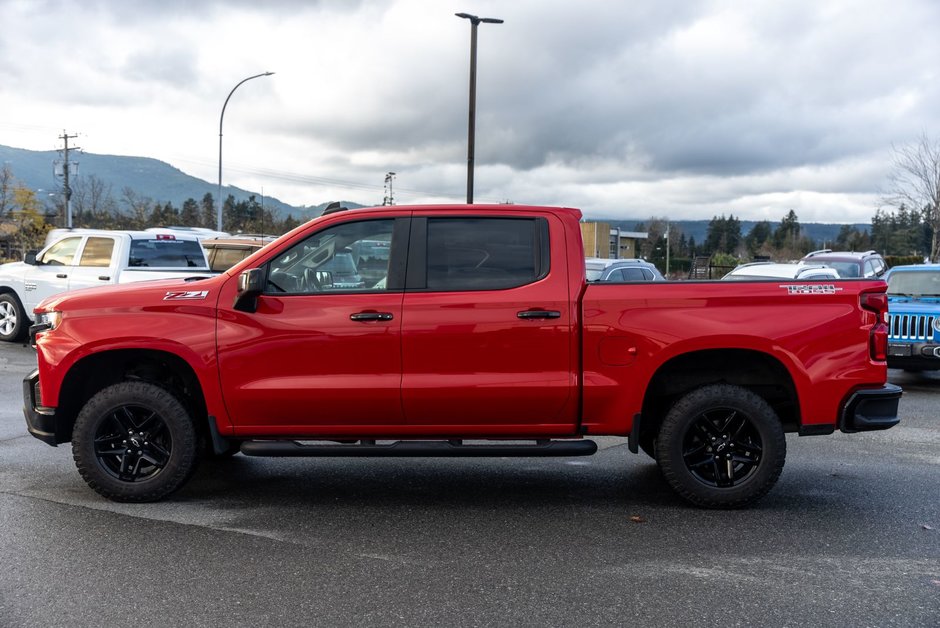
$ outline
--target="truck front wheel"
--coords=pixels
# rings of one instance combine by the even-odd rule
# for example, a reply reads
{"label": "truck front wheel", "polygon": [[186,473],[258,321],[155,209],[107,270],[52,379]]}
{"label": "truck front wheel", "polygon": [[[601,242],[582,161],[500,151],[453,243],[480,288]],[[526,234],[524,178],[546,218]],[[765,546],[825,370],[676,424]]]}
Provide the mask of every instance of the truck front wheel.
{"label": "truck front wheel", "polygon": [[756,394],[739,386],[720,384],[702,387],[687,394],[673,406],[664,419],[656,443],[656,456],[666,480],[679,495],[696,505],[712,508],[734,508],[746,505],[764,496],[777,481],[785,461],[786,443],[782,424],[771,406]]}
{"label": "truck front wheel", "polygon": [[74,426],[72,444],[74,460],[81,475],[91,488],[108,499],[123,502],[147,502],[159,500],[176,490],[191,476],[197,462],[197,436],[191,418],[182,403],[169,392],[153,384],[138,381],[114,384],[93,396],[79,413]]}

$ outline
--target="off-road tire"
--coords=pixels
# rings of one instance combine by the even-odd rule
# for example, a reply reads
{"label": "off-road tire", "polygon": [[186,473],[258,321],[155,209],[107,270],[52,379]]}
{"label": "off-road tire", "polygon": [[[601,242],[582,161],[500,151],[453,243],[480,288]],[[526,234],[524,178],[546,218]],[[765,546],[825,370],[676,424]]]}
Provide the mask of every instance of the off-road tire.
{"label": "off-road tire", "polygon": [[72,441],[73,458],[81,475],[91,488],[106,498],[121,502],[157,502],[180,488],[195,470],[197,462],[197,435],[191,418],[184,406],[173,394],[156,385],[139,381],[129,381],[113,385],[97,393],[83,407],[75,422]]}
{"label": "off-road tire", "polygon": [[726,509],[743,507],[763,497],[775,484],[784,466],[786,451],[785,435],[779,417],[764,399],[742,387],[725,384],[714,384],[697,389],[685,395],[670,409],[662,423],[656,443],[657,460],[667,482],[679,495],[697,506]]}

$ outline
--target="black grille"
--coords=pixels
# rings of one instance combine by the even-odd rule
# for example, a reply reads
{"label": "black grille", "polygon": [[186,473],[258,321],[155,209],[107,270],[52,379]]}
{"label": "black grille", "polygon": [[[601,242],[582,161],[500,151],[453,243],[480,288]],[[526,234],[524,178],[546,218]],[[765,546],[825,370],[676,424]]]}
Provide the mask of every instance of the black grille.
{"label": "black grille", "polygon": [[894,314],[889,316],[890,339],[905,340],[915,340],[928,341],[932,339],[933,335],[933,325],[937,315],[930,315]]}

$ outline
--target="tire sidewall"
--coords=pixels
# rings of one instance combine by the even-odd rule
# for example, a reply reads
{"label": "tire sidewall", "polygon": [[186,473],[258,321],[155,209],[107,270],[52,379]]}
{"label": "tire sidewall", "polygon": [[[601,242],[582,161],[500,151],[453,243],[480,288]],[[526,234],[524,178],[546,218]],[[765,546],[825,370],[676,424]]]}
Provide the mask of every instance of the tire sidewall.
{"label": "tire sidewall", "polygon": [[[667,414],[656,442],[657,459],[667,481],[682,497],[699,506],[715,508],[737,508],[751,503],[764,496],[776,482],[783,468],[786,451],[786,442],[781,422],[767,402],[749,390],[733,385],[713,385],[694,390],[678,401]],[[712,487],[698,480],[687,467],[683,455],[683,444],[690,427],[703,413],[718,409],[728,409],[744,413],[761,438],[762,453],[756,471],[749,477],[732,487]]]}
{"label": "tire sidewall", "polygon": [[13,342],[18,341],[22,336],[25,329],[25,322],[26,314],[19,300],[15,294],[8,293],[0,294],[0,303],[9,303],[13,310],[16,320],[12,333],[6,334],[0,332],[0,341]]}
{"label": "tire sidewall", "polygon": [[[191,475],[197,462],[196,434],[192,420],[182,403],[168,391],[153,384],[142,382],[123,382],[104,389],[92,397],[81,410],[74,425],[72,443],[73,457],[80,473],[90,487],[103,496],[116,501],[143,502],[159,500],[177,490]],[[152,477],[136,482],[125,482],[111,475],[102,465],[95,452],[94,442],[99,426],[114,412],[127,404],[146,408],[157,413],[165,424],[170,436],[171,446],[169,459],[165,467]]]}

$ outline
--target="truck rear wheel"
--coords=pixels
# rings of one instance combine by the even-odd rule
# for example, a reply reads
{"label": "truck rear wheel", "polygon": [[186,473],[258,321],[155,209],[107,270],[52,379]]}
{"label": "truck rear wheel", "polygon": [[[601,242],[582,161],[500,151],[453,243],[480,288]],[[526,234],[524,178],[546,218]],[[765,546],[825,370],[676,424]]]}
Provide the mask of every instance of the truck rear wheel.
{"label": "truck rear wheel", "polygon": [[74,460],[81,475],[91,488],[106,498],[122,502],[147,502],[159,500],[175,491],[191,476],[197,462],[197,437],[193,423],[183,404],[169,392],[153,384],[139,381],[117,383],[104,389],[92,397],[80,412],[74,425],[72,444]]}
{"label": "truck rear wheel", "polygon": [[786,443],[782,424],[774,411],[766,401],[751,391],[738,386],[720,384],[702,387],[689,393],[678,401],[666,415],[656,441],[656,456],[666,480],[679,495],[698,506],[713,508],[738,508],[763,497],[777,481],[785,461]]}
{"label": "truck rear wheel", "polygon": [[19,340],[23,335],[26,329],[26,315],[18,298],[13,294],[7,293],[0,295],[0,341],[14,342]]}

